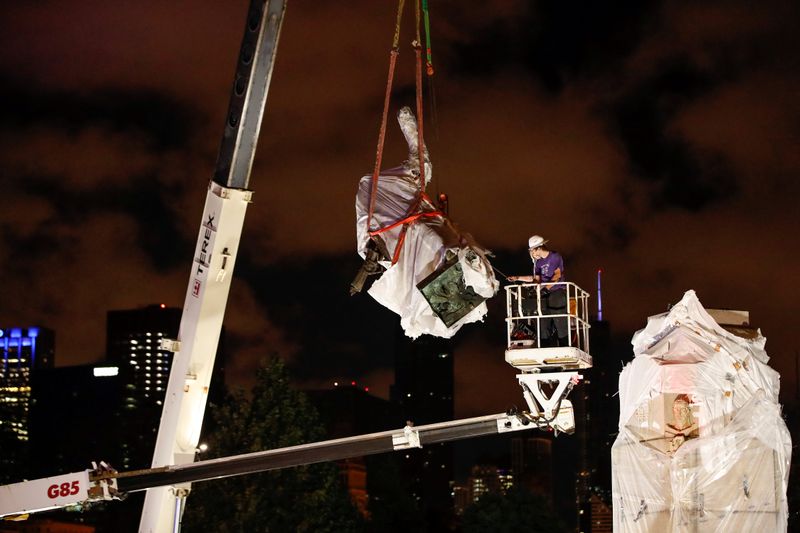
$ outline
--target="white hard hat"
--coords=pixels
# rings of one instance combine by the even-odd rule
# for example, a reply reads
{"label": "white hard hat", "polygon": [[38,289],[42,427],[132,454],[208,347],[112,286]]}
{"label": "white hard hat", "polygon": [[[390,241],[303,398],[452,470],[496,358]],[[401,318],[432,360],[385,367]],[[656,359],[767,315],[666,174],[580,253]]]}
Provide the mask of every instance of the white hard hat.
{"label": "white hard hat", "polygon": [[532,235],[528,241],[528,245],[529,249],[534,249],[542,246],[548,242],[542,237],[538,235]]}

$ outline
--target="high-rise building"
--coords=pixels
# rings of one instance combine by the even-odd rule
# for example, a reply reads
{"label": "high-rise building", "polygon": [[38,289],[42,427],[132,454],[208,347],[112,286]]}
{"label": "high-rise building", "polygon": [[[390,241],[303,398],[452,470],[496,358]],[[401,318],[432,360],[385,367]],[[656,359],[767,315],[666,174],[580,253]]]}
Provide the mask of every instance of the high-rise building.
{"label": "high-rise building", "polygon": [[590,342],[593,367],[584,372],[584,381],[573,392],[572,398],[576,421],[576,434],[578,446],[574,489],[578,515],[578,532],[591,533],[607,521],[603,509],[609,508],[611,503],[611,448],[615,439],[619,414],[619,405],[615,398],[618,388],[618,382],[623,360],[631,353],[628,338],[617,338],[613,336],[610,324],[603,316],[601,280],[602,271],[598,270],[597,297],[597,314],[591,322]]}
{"label": "high-rise building", "polygon": [[321,419],[325,426],[328,438],[338,438],[394,429],[401,425],[402,417],[394,406],[386,400],[370,394],[368,387],[359,386],[356,382],[334,382],[332,389],[310,390],[305,391],[309,398],[317,409]]}
{"label": "high-rise building", "polygon": [[613,533],[613,511],[610,505],[597,494],[590,495],[591,513],[591,520],[587,528],[580,530],[589,533]]}
{"label": "high-rise building", "polygon": [[[112,455],[99,454],[97,458],[108,461],[119,471],[149,468],[151,464],[174,353],[160,347],[161,338],[178,339],[182,310],[160,304],[127,310],[112,310],[107,313],[106,359],[104,366],[118,368],[118,376],[104,383],[109,386],[114,382],[114,419],[101,424],[97,431],[108,431],[117,447]],[[141,512],[144,496],[144,492],[131,494],[125,501],[108,508],[97,520],[102,530],[120,529],[120,523],[134,528]],[[211,401],[224,393],[224,329],[220,336],[209,393]],[[83,399],[89,399],[94,393],[83,392]],[[100,386],[100,380],[93,383]]]}
{"label": "high-rise building", "polygon": [[452,489],[452,493],[454,505],[454,512],[457,517],[461,517],[468,506],[472,503],[470,496],[470,488],[469,484],[462,484],[454,483]]}
{"label": "high-rise building", "polygon": [[[423,336],[413,342],[403,336],[398,342],[395,365],[395,382],[391,390],[391,399],[401,410],[406,420],[417,425],[452,420],[454,415],[454,375],[453,350],[449,340],[428,336]],[[408,477],[407,481],[414,497],[425,514],[429,530],[448,527],[453,511],[450,485],[453,479],[453,457],[452,444],[441,443],[419,449],[406,451],[403,456],[404,460],[403,471]]]}
{"label": "high-rise building", "polygon": [[424,336],[412,341],[406,338],[401,339],[395,362],[395,382],[391,390],[392,401],[400,406],[406,417],[417,425],[452,420],[454,411],[453,393],[454,389],[454,367],[452,346],[448,340],[429,336]]}
{"label": "high-rise building", "polygon": [[584,380],[573,392],[572,398],[576,420],[576,437],[574,491],[574,499],[578,513],[578,531],[588,533],[597,527],[599,503],[604,501],[607,506],[611,504],[611,449],[616,435],[619,412],[619,403],[615,401],[621,364],[626,352],[626,345],[619,345],[611,335],[610,325],[607,321],[597,320],[591,322],[591,349],[593,360],[593,367],[584,372]]}
{"label": "high-rise building", "polygon": [[591,322],[591,337],[593,361],[593,368],[587,371],[585,377],[586,385],[583,389],[583,410],[581,414],[585,416],[586,430],[583,434],[587,443],[592,449],[587,466],[592,474],[593,486],[603,486],[603,491],[610,495],[610,452],[617,430],[619,407],[615,398],[618,388],[618,382],[623,360],[630,350],[627,346],[615,346],[609,323],[604,321]]}
{"label": "high-rise building", "polygon": [[162,404],[166,389],[172,358],[172,352],[161,349],[160,344],[162,338],[176,339],[181,317],[181,309],[158,305],[132,310],[116,310],[107,312],[107,356],[109,363],[120,365],[126,391],[125,407],[131,410],[142,407]]}
{"label": "high-rise building", "polygon": [[[332,389],[305,391],[318,411],[322,422],[326,427],[327,438],[341,438],[387,430],[397,428],[401,418],[392,404],[385,400],[369,394],[368,388],[359,387],[355,382],[337,382]],[[370,474],[365,457],[355,457],[338,461],[343,483],[347,488],[352,502],[364,517],[370,517],[369,504],[368,478]]]}
{"label": "high-rise building", "polygon": [[28,475],[18,471],[21,466],[28,463],[30,422],[29,418],[32,386],[31,381],[33,375],[37,370],[52,367],[54,358],[55,336],[52,330],[39,327],[13,327],[0,329],[0,451],[0,481],[5,482],[16,481],[20,475]]}
{"label": "high-rise building", "polygon": [[[551,437],[543,436],[527,436],[515,437],[511,439],[511,454],[512,470],[517,486],[543,497],[552,505],[554,499],[553,472],[554,468],[553,461],[553,441]],[[559,439],[557,445],[561,445],[565,439]]]}
{"label": "high-rise building", "polygon": [[120,429],[124,427],[120,422],[120,397],[123,390],[118,367],[105,365],[81,365],[76,366],[42,369],[33,374],[30,419],[30,441],[33,460],[30,464],[31,477],[44,477],[82,470],[90,467],[92,461],[104,461],[116,468],[120,461]]}
{"label": "high-rise building", "polygon": [[[490,493],[494,493],[506,495],[515,487],[515,476],[512,470],[501,468],[495,465],[480,464],[472,467],[469,477],[467,481],[466,487],[457,486],[459,492],[463,492],[466,488],[467,498],[466,496],[467,506],[478,501],[484,495]],[[465,507],[459,506],[461,508],[457,510],[457,514],[462,514]]]}
{"label": "high-rise building", "polygon": [[[177,339],[182,310],[160,304],[129,310],[112,310],[107,313],[107,363],[119,367],[123,391],[121,398],[121,414],[128,432],[120,442],[122,454],[121,464],[116,468],[125,470],[150,467],[151,462],[172,363],[173,353],[160,347],[161,338]],[[222,352],[224,337],[221,334],[210,390],[211,395],[222,392],[224,380],[224,362]]]}

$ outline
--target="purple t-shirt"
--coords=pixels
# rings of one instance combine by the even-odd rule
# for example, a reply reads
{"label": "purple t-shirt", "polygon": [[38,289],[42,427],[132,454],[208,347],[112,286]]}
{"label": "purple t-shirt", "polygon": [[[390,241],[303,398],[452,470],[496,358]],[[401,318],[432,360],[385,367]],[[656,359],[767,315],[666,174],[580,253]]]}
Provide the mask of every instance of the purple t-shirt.
{"label": "purple t-shirt", "polygon": [[[561,277],[558,281],[562,282],[566,281],[564,265],[562,256],[556,252],[550,251],[549,255],[545,258],[539,259],[535,261],[534,275],[540,276],[541,280],[541,283],[546,283],[551,281],[557,269],[560,269],[561,273]],[[562,290],[566,287],[562,285],[557,285],[551,290]]]}

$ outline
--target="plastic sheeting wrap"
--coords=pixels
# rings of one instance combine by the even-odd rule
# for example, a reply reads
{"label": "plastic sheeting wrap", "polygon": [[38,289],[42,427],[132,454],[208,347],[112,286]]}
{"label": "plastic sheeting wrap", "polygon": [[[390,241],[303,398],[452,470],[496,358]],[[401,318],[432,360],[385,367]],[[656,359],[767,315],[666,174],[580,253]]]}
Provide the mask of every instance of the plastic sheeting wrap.
{"label": "plastic sheeting wrap", "polygon": [[[390,259],[385,258],[379,262],[387,269],[372,285],[368,292],[377,301],[401,316],[401,325],[406,335],[413,338],[426,334],[447,338],[451,337],[465,324],[482,320],[488,311],[485,302],[478,305],[449,327],[434,312],[417,285],[441,266],[451,257],[457,256],[463,273],[464,285],[484,298],[492,298],[499,286],[485,252],[468,234],[462,232],[445,216],[421,216],[408,225],[404,239],[400,239],[403,225],[384,231],[378,235],[389,255],[393,255],[399,242],[402,246],[397,261],[393,266]],[[404,107],[398,114],[398,120],[409,147],[409,158],[402,166],[382,171],[379,176],[370,228],[385,228],[416,213],[433,213],[437,209],[423,196],[420,200],[416,122],[411,111]],[[372,181],[371,175],[360,178],[356,201],[357,248],[360,255],[365,257],[370,238],[367,228]],[[432,169],[426,150],[425,157],[425,182],[431,179]]]}
{"label": "plastic sheeting wrap", "polygon": [[677,532],[786,531],[788,515],[787,492],[792,442],[778,403],[779,374],[769,367],[762,334],[751,340],[733,335],[718,325],[702,306],[691,290],[669,312],[649,319],[647,327],[633,335],[634,360],[624,368],[620,377],[620,411],[619,434],[612,448],[614,532],[672,531]]}

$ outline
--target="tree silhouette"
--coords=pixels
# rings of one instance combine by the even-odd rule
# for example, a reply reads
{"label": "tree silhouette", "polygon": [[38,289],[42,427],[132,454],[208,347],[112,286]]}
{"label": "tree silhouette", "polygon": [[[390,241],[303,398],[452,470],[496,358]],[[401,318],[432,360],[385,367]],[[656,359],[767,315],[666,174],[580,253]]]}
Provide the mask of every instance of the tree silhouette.
{"label": "tree silhouette", "polygon": [[464,533],[553,533],[567,530],[560,522],[544,499],[524,490],[514,490],[505,495],[494,493],[487,493],[465,510],[462,523]]}
{"label": "tree silhouette", "polygon": [[[332,463],[323,463],[204,482],[195,484],[188,500],[183,522],[184,531],[249,532],[281,532],[288,531],[339,532],[362,531],[363,525],[340,480],[337,466]],[[262,364],[257,373],[257,381],[250,397],[241,392],[230,395],[219,405],[209,405],[210,425],[205,442],[209,444],[208,457],[219,457],[284,447],[322,440],[324,436],[316,412],[304,394],[291,388],[286,366],[275,356]]]}

